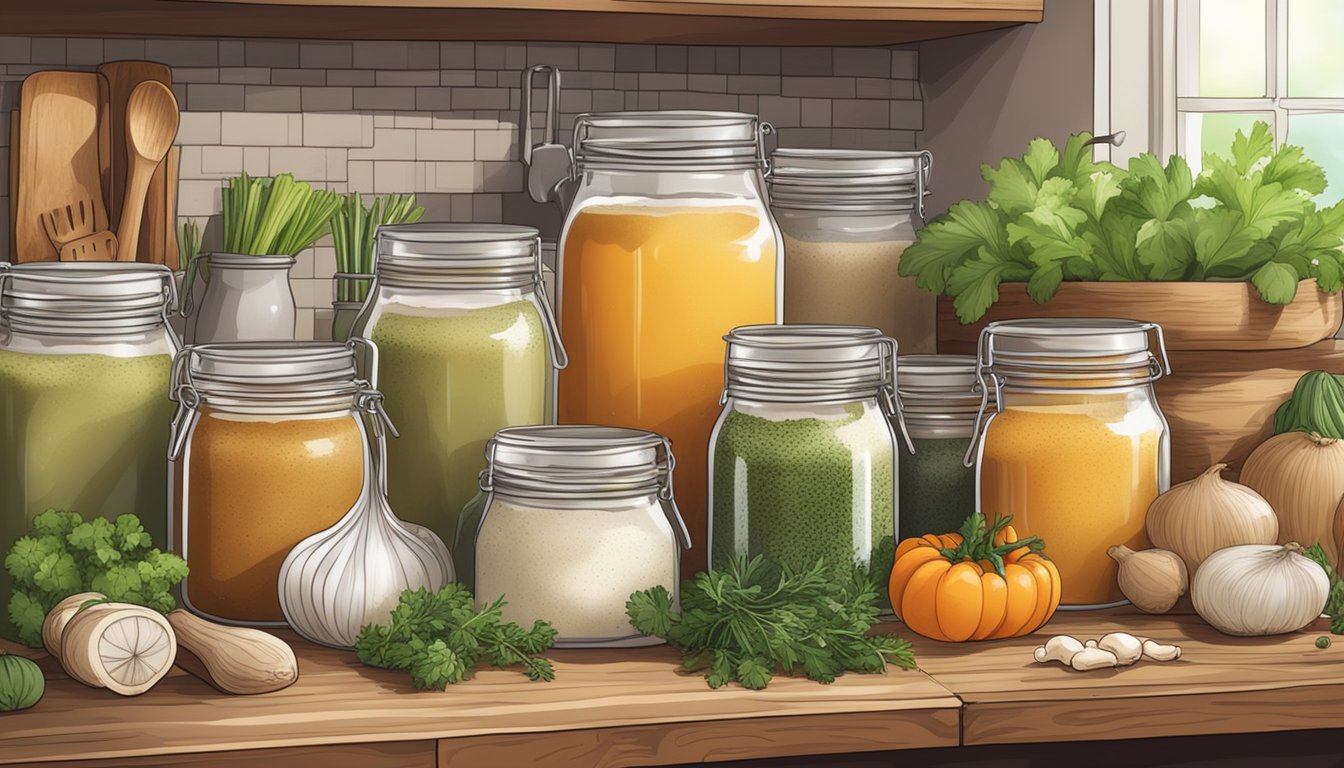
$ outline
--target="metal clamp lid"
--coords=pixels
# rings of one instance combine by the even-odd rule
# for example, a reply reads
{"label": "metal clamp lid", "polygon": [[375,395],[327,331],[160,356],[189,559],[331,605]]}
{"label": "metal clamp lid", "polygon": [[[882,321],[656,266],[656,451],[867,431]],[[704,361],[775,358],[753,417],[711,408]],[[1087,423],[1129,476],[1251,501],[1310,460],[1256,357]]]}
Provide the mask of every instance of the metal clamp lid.
{"label": "metal clamp lid", "polygon": [[[1141,367],[1146,371],[1142,381],[1150,385],[1172,371],[1162,328],[1158,323],[1108,318],[1049,318],[991,322],[982,330],[977,344],[975,389],[981,396],[972,435],[963,463],[968,468],[973,466],[987,426],[990,386],[993,385],[995,413],[1004,410],[1004,390],[1010,376],[1022,376],[1029,367],[1048,376],[1054,385],[1023,386],[1030,391],[1048,392],[1074,389],[1099,390],[1124,390],[1135,385],[1135,370]],[[1014,354],[1006,355],[994,342],[1015,330],[1025,339],[1070,338],[1088,340],[1077,348],[1051,351],[1032,349],[1030,342]],[[1144,348],[1120,346],[1114,341],[1118,334],[1141,333],[1144,337]],[[1085,386],[1073,387],[1059,386],[1058,381],[1077,380]],[[1158,356],[1151,353],[1150,334],[1156,343]]]}

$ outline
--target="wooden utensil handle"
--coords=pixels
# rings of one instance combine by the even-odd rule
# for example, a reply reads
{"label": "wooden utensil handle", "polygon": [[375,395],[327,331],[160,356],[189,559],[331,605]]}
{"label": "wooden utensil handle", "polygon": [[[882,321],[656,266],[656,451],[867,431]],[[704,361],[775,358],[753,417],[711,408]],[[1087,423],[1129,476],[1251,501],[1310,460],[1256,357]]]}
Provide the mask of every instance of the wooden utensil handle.
{"label": "wooden utensil handle", "polygon": [[119,242],[117,261],[137,261],[137,252],[141,221],[143,215],[145,198],[156,164],[133,159],[131,171],[128,178],[119,225],[116,232]]}

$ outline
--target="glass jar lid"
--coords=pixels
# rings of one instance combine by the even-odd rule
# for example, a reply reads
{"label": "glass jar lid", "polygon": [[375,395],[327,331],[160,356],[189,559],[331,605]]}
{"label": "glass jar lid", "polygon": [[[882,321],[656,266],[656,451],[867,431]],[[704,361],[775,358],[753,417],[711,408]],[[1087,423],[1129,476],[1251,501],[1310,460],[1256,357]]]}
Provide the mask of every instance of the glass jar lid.
{"label": "glass jar lid", "polygon": [[669,439],[655,433],[627,428],[589,425],[541,425],[500,429],[486,444],[487,468],[481,473],[480,486],[485,493],[498,492],[530,499],[566,499],[629,497],[656,495],[662,501],[670,523],[685,548],[691,547],[688,533],[676,507],[672,478],[675,460]]}
{"label": "glass jar lid", "polygon": [[843,402],[876,397],[894,390],[896,341],[883,335],[879,329],[859,326],[797,324],[793,325],[754,325],[735,328],[726,336],[725,381],[724,398],[736,397],[767,402]]}
{"label": "glass jar lid", "polygon": [[[1009,377],[1059,379],[1073,374],[1087,378],[1133,378],[1136,368],[1143,368],[1151,381],[1170,371],[1161,328],[1157,324],[1117,318],[1036,318],[991,322],[982,331],[979,343],[979,367],[985,371],[999,372]],[[1155,335],[1161,362],[1152,354],[1149,335]]]}
{"label": "glass jar lid", "polygon": [[917,423],[927,425],[952,422],[973,422],[985,397],[976,374],[976,357],[969,355],[920,354],[898,356],[899,384],[898,394],[907,422],[912,425]]}
{"label": "glass jar lid", "polygon": [[375,270],[379,281],[386,283],[405,282],[418,284],[440,282],[467,284],[526,283],[539,274],[540,256],[539,231],[533,227],[499,224],[417,224],[379,226],[376,236]]}
{"label": "glass jar lid", "polygon": [[772,153],[767,179],[772,207],[813,210],[876,211],[916,211],[923,217],[923,197],[927,195],[933,156],[927,150],[897,151],[779,148]]}
{"label": "glass jar lid", "polygon": [[105,336],[141,332],[165,325],[167,312],[176,305],[176,289],[171,270],[164,266],[129,262],[32,262],[7,266],[0,270],[0,318],[15,330],[56,335]]}
{"label": "glass jar lid", "polygon": [[187,346],[175,358],[173,387],[189,382],[202,396],[223,395],[306,392],[353,392],[356,388],[357,372],[353,347],[337,342],[275,342],[224,343]]}
{"label": "glass jar lid", "polygon": [[773,128],[754,115],[736,112],[670,111],[638,111],[582,114],[576,119],[573,143],[576,172],[585,167],[603,167],[617,169],[714,169],[755,168],[764,167],[764,136],[773,133]]}

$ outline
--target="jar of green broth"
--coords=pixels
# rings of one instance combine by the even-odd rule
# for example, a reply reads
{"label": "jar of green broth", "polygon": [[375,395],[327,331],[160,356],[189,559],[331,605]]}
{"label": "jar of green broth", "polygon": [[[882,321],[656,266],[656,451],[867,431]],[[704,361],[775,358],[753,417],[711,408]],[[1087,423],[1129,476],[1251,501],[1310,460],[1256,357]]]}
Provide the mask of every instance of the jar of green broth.
{"label": "jar of green broth", "polygon": [[825,325],[760,325],[735,328],[727,337],[723,407],[710,441],[710,568],[722,568],[738,556],[768,555],[790,568],[808,568],[824,557],[836,576],[846,575],[852,566],[869,568],[884,584],[891,564],[896,528],[896,437],[892,419],[899,416],[895,395],[896,342],[873,327]]}
{"label": "jar of green broth", "polygon": [[900,382],[898,395],[914,452],[902,456],[899,462],[899,532],[901,538],[955,532],[976,509],[976,469],[964,464],[975,430],[975,423],[982,401],[976,375],[975,356],[945,355],[904,355],[899,358]]}
{"label": "jar of green broth", "polygon": [[461,511],[478,491],[478,475],[485,467],[485,444],[499,429],[553,422],[554,371],[565,366],[566,358],[547,299],[542,277],[539,234],[534,228],[508,225],[417,224],[380,227],[376,236],[374,281],[350,335],[372,340],[377,351],[370,359],[375,384],[384,394],[386,411],[401,434],[388,445],[388,498],[401,519],[428,527],[452,547]]}
{"label": "jar of green broth", "polygon": [[[164,455],[174,408],[169,398],[170,368],[180,341],[167,325],[168,312],[177,304],[172,272],[164,266],[122,262],[34,262],[0,268],[0,554],[27,532],[32,517],[50,508],[78,511],[87,519],[136,514],[157,547],[166,549],[168,467]],[[13,586],[9,573],[0,567],[0,598],[7,602]],[[0,636],[15,637],[7,611],[0,611]]]}

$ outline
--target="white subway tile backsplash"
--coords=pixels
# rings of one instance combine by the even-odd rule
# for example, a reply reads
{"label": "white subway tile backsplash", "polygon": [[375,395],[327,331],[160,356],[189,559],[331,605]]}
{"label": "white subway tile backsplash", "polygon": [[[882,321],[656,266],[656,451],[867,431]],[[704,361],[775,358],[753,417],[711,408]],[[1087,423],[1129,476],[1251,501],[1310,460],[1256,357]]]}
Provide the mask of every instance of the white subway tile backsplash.
{"label": "white subway tile backsplash", "polygon": [[313,147],[278,147],[270,149],[270,161],[277,168],[293,174],[296,179],[304,181],[331,181],[327,172],[327,149]]}
{"label": "white subway tile backsplash", "polygon": [[208,146],[199,148],[199,167],[202,174],[217,174],[232,175],[237,173],[237,169],[241,168],[243,164],[243,148],[238,146]]}
{"label": "white subway tile backsplash", "polygon": [[206,145],[219,144],[221,140],[221,115],[217,112],[182,112],[176,143],[182,145]]}
{"label": "white subway tile backsplash", "polygon": [[227,145],[256,146],[289,146],[289,116],[281,113],[247,113],[230,111],[221,114],[221,143]]}
{"label": "white subway tile backsplash", "polygon": [[[176,143],[183,148],[178,211],[183,218],[216,219],[206,237],[217,237],[221,181],[242,171],[256,176],[289,172],[322,188],[366,194],[416,192],[429,220],[541,223],[554,237],[555,210],[532,203],[524,191],[525,171],[518,158],[519,73],[529,64],[554,64],[563,72],[558,138],[568,145],[576,115],[593,111],[680,109],[738,110],[760,115],[777,126],[779,146],[911,148],[923,121],[917,50],[884,48],[758,47],[481,42],[42,38],[0,37],[0,80],[16,82],[31,71],[53,66],[91,67],[105,60],[149,58],[174,66],[174,88],[184,112]],[[329,318],[330,276],[335,269],[334,252],[326,244],[302,256],[292,276],[305,313],[300,330],[324,334],[318,309]],[[5,163],[0,150],[0,231],[5,230]],[[545,90],[534,90],[534,121],[544,124]],[[18,88],[0,90],[0,109],[10,108]],[[0,118],[0,148],[7,144],[8,121]],[[528,140],[544,140],[540,129]]]}
{"label": "white subway tile backsplash", "polygon": [[330,113],[323,112],[305,114],[302,144],[306,146],[369,147],[374,144],[374,119],[371,115],[352,113]]}

